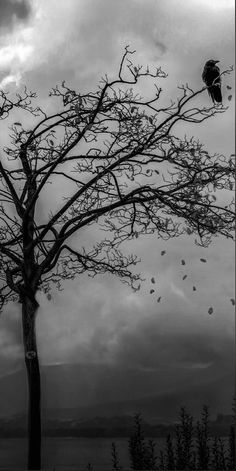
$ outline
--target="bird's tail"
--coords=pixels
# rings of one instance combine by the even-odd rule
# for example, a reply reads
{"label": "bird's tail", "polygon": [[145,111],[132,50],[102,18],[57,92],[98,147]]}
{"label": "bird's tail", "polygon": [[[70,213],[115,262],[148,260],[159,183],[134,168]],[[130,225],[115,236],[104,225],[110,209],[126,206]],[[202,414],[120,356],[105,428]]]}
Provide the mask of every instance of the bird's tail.
{"label": "bird's tail", "polygon": [[221,89],[220,85],[212,85],[208,90],[214,104],[215,103],[221,103],[222,101],[222,96]]}

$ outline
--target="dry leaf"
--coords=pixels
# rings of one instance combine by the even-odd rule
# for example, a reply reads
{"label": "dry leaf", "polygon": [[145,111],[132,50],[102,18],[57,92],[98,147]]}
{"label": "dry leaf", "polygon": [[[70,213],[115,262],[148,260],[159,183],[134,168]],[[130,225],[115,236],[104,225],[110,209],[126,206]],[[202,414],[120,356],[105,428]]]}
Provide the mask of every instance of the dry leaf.
{"label": "dry leaf", "polygon": [[155,284],[155,278],[153,276],[151,279],[151,283]]}
{"label": "dry leaf", "polygon": [[152,289],[150,290],[150,294],[153,294],[155,291],[156,290]]}
{"label": "dry leaf", "polygon": [[184,275],[182,279],[183,280],[185,280],[187,277],[187,275]]}
{"label": "dry leaf", "polygon": [[161,297],[158,297],[157,302],[159,303],[161,301]]}
{"label": "dry leaf", "polygon": [[208,310],[208,314],[212,315],[211,314],[213,313],[213,309],[211,306]]}
{"label": "dry leaf", "polygon": [[166,251],[164,250],[162,251],[161,252],[161,256],[165,255]]}
{"label": "dry leaf", "polygon": [[202,258],[200,258],[200,261],[204,263],[208,262],[207,261],[206,259]]}
{"label": "dry leaf", "polygon": [[182,265],[185,265],[185,260],[182,259],[181,262]]}

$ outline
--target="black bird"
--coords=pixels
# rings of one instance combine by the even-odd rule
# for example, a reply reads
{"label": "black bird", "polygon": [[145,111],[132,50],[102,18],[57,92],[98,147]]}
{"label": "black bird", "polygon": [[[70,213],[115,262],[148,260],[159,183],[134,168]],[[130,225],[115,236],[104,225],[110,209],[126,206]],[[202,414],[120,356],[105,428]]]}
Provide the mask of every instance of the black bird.
{"label": "black bird", "polygon": [[217,103],[222,103],[221,83],[220,70],[218,66],[215,65],[220,61],[216,60],[208,60],[205,65],[204,68],[202,75],[202,78],[208,88],[208,92],[214,104]]}

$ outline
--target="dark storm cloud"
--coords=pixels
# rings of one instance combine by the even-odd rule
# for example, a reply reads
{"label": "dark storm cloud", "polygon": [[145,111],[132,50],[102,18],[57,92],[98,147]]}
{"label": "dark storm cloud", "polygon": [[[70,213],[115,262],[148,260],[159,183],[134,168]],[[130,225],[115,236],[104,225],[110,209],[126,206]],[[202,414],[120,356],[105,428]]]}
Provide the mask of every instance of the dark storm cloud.
{"label": "dark storm cloud", "polygon": [[31,8],[29,0],[0,0],[0,29],[11,29],[13,25],[15,20],[22,22],[26,21],[29,17],[31,12]]}
{"label": "dark storm cloud", "polygon": [[[148,319],[139,323],[134,330],[122,334],[119,340],[115,356],[116,360],[132,367],[157,369],[160,367],[182,367],[192,369],[198,369],[206,368],[211,364],[227,363],[232,355],[233,340],[228,342],[225,347],[224,337],[215,333],[203,333],[201,328],[195,329],[195,332],[187,331],[183,332],[170,326],[164,333],[161,324],[157,321]],[[177,313],[177,318],[181,317],[181,313]]]}

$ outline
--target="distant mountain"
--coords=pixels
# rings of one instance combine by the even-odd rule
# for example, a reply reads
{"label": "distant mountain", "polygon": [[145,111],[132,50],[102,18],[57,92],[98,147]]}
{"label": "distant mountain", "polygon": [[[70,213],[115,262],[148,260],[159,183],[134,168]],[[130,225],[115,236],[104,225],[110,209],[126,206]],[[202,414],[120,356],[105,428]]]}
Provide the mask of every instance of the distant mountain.
{"label": "distant mountain", "polygon": [[[43,436],[60,437],[106,437],[129,437],[133,434],[134,428],[134,417],[126,415],[110,417],[104,417],[100,416],[86,419],[84,418],[76,419],[77,411],[72,409],[67,411],[63,416],[63,419],[59,418],[52,418],[49,410],[45,415],[42,424],[42,432]],[[14,416],[8,419],[0,419],[0,437],[22,437],[27,435],[27,418],[25,414],[18,416]],[[176,429],[176,422],[162,423],[149,423],[141,418],[142,428],[146,437],[165,437],[170,433],[174,436]],[[228,416],[220,415],[220,420],[212,421],[209,424],[209,431],[212,436],[229,436],[230,427],[234,422],[233,416]],[[194,426],[196,426],[196,421],[194,417]]]}
{"label": "distant mountain", "polygon": [[[178,381],[171,377],[171,370],[167,372],[170,378],[165,384],[159,384],[159,372],[140,370],[133,368],[115,367],[111,365],[55,365],[42,367],[42,405],[44,414],[63,420],[63,416],[70,414],[76,419],[98,417],[113,417],[119,415],[131,415],[139,410],[149,422],[176,420],[180,405],[186,405],[195,416],[199,415],[202,404],[210,404],[212,417],[219,413],[230,413],[233,394],[233,381],[231,372],[226,372],[217,376],[217,372],[208,369],[194,372],[191,381],[187,381],[187,373],[179,371]],[[22,370],[0,378],[0,417],[5,417],[17,414],[26,414],[27,408],[27,382],[25,370]]]}
{"label": "distant mountain", "polygon": [[82,407],[62,409],[49,409],[44,411],[44,416],[48,418],[56,418],[62,420],[72,418],[79,420],[86,418],[91,419],[95,417],[103,417],[126,416],[124,415],[132,416],[136,413],[140,412],[145,419],[150,423],[167,423],[177,420],[180,408],[184,406],[196,417],[200,416],[203,404],[209,405],[211,418],[215,418],[219,411],[230,411],[231,408],[232,396],[227,397],[227,394],[219,396],[216,392],[216,388],[217,384],[213,383],[205,385],[205,388],[201,385],[186,388],[185,390],[175,392],[173,391],[168,393],[142,397],[131,400],[127,400],[112,402],[104,402]]}

